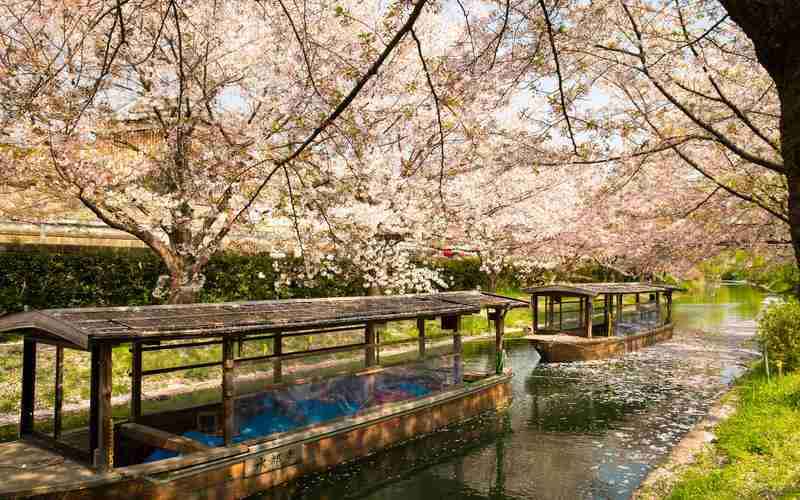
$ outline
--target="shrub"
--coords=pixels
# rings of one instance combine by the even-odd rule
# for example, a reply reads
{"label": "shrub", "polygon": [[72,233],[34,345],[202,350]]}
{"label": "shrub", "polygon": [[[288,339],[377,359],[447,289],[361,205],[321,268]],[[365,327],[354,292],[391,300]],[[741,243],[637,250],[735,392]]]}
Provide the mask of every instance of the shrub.
{"label": "shrub", "polygon": [[[109,250],[88,250],[78,253],[60,253],[37,250],[25,252],[0,252],[0,314],[22,311],[26,307],[33,309],[43,309],[88,306],[116,306],[147,305],[160,302],[151,295],[160,274],[166,274],[166,270],[159,258],[149,251],[126,252]],[[213,256],[205,268],[206,283],[198,298],[200,302],[215,302],[245,300],[261,300],[296,297],[300,298],[357,295],[365,293],[359,278],[330,277],[317,279],[314,285],[306,287],[294,284],[277,293],[274,286],[276,275],[273,258],[266,253],[248,255],[222,253]],[[283,266],[303,268],[298,260],[290,258]]]}
{"label": "shrub", "polygon": [[800,304],[795,300],[776,303],[768,307],[760,316],[758,326],[758,340],[761,345],[762,349],[766,349],[770,361],[781,361],[786,369],[792,370],[800,367]]}

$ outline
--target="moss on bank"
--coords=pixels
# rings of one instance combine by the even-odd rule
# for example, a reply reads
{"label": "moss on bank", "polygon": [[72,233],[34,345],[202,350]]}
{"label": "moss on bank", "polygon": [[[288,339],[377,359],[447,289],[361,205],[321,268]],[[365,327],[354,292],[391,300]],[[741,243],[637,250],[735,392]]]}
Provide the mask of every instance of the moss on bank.
{"label": "moss on bank", "polygon": [[[682,471],[665,498],[684,499],[800,498],[800,371],[780,377],[773,376],[769,381],[760,365],[740,379],[735,386],[736,411],[715,429],[717,439],[713,446],[699,455],[695,463]],[[642,496],[653,497],[652,491]]]}

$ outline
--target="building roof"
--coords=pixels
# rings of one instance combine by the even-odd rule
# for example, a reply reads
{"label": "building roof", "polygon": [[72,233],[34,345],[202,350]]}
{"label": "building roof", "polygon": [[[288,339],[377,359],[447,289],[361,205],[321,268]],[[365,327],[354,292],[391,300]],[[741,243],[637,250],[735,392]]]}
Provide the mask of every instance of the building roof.
{"label": "building roof", "polygon": [[544,295],[547,294],[566,294],[592,296],[592,297],[604,294],[625,294],[659,292],[678,291],[683,291],[684,289],[673,285],[638,282],[611,282],[607,283],[555,283],[548,285],[537,287],[528,288],[523,291],[532,294]]}
{"label": "building roof", "polygon": [[462,315],[476,313],[483,307],[520,307],[517,299],[483,294],[477,291],[414,295],[277,300],[207,304],[169,305],[130,307],[101,307],[41,310],[12,314],[0,318],[0,333],[18,331],[47,340],[66,342],[70,347],[87,350],[93,342],[125,342],[133,340],[165,340],[185,338],[212,337],[357,325],[369,321],[380,322],[427,317]]}

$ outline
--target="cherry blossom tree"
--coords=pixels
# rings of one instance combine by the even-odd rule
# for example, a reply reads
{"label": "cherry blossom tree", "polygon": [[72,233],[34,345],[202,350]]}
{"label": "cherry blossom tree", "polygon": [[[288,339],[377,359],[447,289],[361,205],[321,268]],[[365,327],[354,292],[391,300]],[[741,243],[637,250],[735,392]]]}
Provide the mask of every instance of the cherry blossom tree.
{"label": "cherry blossom tree", "polygon": [[[0,114],[3,144],[27,151],[23,156],[5,155],[4,168],[19,168],[77,199],[107,225],[134,234],[162,258],[170,273],[167,285],[169,302],[190,302],[203,283],[202,268],[237,223],[257,221],[292,206],[291,180],[296,168],[312,171],[317,163],[335,157],[356,157],[371,138],[369,131],[388,127],[408,111],[389,97],[380,99],[383,89],[391,97],[406,83],[402,71],[412,61],[418,65],[423,50],[414,28],[428,2],[378,4],[370,2],[206,2],[182,3],[171,0],[76,2],[29,0],[5,3],[0,18]],[[427,34],[436,13],[432,6],[428,17]]]}
{"label": "cherry blossom tree", "polygon": [[[794,112],[791,74],[798,72],[798,62],[790,57],[797,12],[782,2],[750,2],[734,0],[603,0],[594,2],[533,0],[514,4],[500,26],[486,30],[504,38],[498,52],[517,55],[509,68],[509,85],[526,92],[531,102],[545,102],[549,111],[528,113],[530,126],[548,139],[549,157],[534,157],[533,164],[570,164],[580,169],[592,165],[611,188],[603,201],[593,197],[587,211],[606,234],[591,245],[591,231],[573,234],[573,245],[617,262],[625,253],[635,274],[656,267],[645,255],[684,267],[690,255],[674,249],[692,247],[694,256],[729,246],[792,243],[800,260],[800,216],[793,220],[792,209],[795,186],[791,154],[797,144],[787,112]],[[544,64],[529,69],[526,60],[544,60]],[[635,186],[650,190],[640,195],[631,191]]]}
{"label": "cherry blossom tree", "polygon": [[501,272],[518,265],[529,275],[531,266],[541,269],[550,267],[561,259],[561,251],[566,248],[561,242],[561,235],[573,225],[582,198],[581,187],[584,177],[569,166],[552,165],[536,168],[531,161],[530,143],[538,145],[539,139],[526,131],[517,120],[507,119],[491,127],[492,133],[480,141],[479,145],[470,151],[467,160],[451,172],[452,180],[447,186],[444,205],[439,208],[439,218],[445,221],[443,236],[444,244],[458,248],[475,255],[479,259],[482,271],[487,275],[489,291],[495,292]]}

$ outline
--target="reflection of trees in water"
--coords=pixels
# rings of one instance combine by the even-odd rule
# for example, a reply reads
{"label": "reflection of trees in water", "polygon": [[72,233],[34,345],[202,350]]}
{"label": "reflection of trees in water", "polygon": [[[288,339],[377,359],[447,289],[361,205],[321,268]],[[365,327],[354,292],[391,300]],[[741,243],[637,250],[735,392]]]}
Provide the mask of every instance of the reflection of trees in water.
{"label": "reflection of trees in water", "polygon": [[[267,491],[252,498],[273,500],[295,498],[322,500],[353,497],[364,498],[383,490],[401,488],[404,498],[449,498],[457,490],[460,498],[486,499],[486,494],[468,487],[470,467],[464,465],[464,457],[473,454],[478,450],[508,439],[511,428],[510,419],[506,412],[488,413],[459,425],[450,426],[431,434],[382,451],[362,460],[338,466],[325,473],[303,477],[296,481]],[[490,498],[501,500],[507,499],[502,492],[502,481]],[[451,477],[443,476],[438,472],[437,465],[447,464]],[[502,463],[496,467],[502,472]],[[407,482],[403,480],[414,477],[412,481]],[[421,480],[427,475],[431,480]]]}
{"label": "reflection of trees in water", "polygon": [[[532,408],[529,424],[542,431],[559,432],[595,432],[612,428],[614,423],[621,421],[629,414],[642,411],[651,403],[645,400],[628,400],[615,393],[613,386],[593,383],[590,385],[585,382],[554,377],[531,376],[526,381],[526,390],[533,397]],[[654,392],[662,389],[653,384],[649,389]],[[648,392],[648,387],[642,387],[643,392]]]}
{"label": "reflection of trees in water", "polygon": [[681,293],[676,296],[674,316],[677,329],[688,327],[714,330],[725,326],[733,319],[752,319],[757,315],[767,294],[763,291],[751,286],[743,285],[729,285],[709,284],[703,287],[691,287],[691,293]]}

